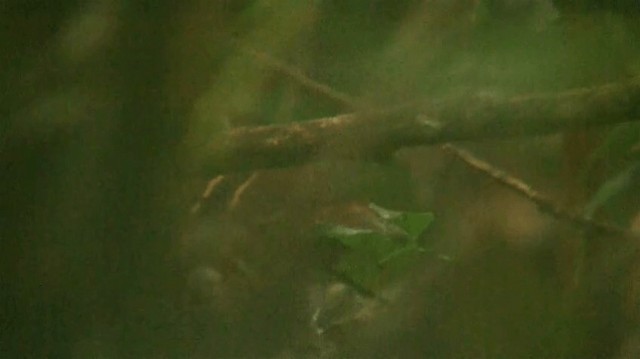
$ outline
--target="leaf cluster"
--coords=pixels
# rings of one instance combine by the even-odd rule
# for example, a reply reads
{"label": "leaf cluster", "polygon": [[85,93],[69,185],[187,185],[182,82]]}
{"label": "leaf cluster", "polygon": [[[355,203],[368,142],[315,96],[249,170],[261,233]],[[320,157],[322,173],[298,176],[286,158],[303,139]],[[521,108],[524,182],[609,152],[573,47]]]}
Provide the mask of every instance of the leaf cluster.
{"label": "leaf cluster", "polygon": [[406,275],[412,267],[420,261],[428,251],[421,242],[421,237],[433,222],[435,216],[430,212],[407,212],[390,210],[370,203],[369,208],[377,214],[377,222],[368,228],[359,228],[334,224],[324,224],[319,228],[321,240],[336,244],[342,249],[338,261],[333,264],[331,272],[364,294],[372,294]]}

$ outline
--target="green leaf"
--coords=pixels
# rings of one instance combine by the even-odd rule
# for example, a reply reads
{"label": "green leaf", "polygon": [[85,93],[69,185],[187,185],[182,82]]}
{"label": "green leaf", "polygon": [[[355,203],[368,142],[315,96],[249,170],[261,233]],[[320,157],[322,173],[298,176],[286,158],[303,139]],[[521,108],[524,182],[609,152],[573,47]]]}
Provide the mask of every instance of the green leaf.
{"label": "green leaf", "polygon": [[343,245],[350,248],[357,248],[362,246],[364,241],[369,237],[374,234],[374,230],[355,228],[337,225],[327,225],[322,228],[322,233],[324,237],[336,240]]}
{"label": "green leaf", "polygon": [[327,226],[324,233],[326,237],[337,241],[344,246],[355,251],[371,253],[378,255],[383,255],[394,249],[394,243],[389,237],[382,233],[374,230],[346,227],[344,226],[334,225],[336,226]]}
{"label": "green leaf", "polygon": [[403,247],[396,250],[380,260],[378,263],[380,266],[384,266],[391,262],[399,259],[402,260],[404,256],[411,255],[417,253],[426,253],[425,249],[421,247],[412,245],[408,245]]}
{"label": "green leaf", "polygon": [[405,276],[420,260],[424,259],[424,255],[427,251],[422,248],[417,246],[405,246],[379,261],[379,264],[381,271],[379,275],[379,281],[382,283],[391,283]]}
{"label": "green leaf", "polygon": [[397,211],[393,211],[379,206],[373,203],[369,203],[369,208],[376,212],[381,218],[385,220],[389,220],[394,219],[400,217],[404,213]]}
{"label": "green leaf", "polygon": [[343,256],[336,266],[335,271],[345,276],[359,286],[368,290],[372,290],[378,287],[379,283],[381,269],[376,264],[375,257],[366,252],[350,252]]}
{"label": "green leaf", "polygon": [[402,228],[408,233],[411,239],[417,239],[419,235],[423,233],[432,223],[434,219],[434,215],[430,212],[424,213],[418,213],[408,212],[393,220],[393,223]]}
{"label": "green leaf", "polygon": [[412,240],[416,239],[420,234],[430,226],[434,219],[433,213],[429,212],[402,212],[389,210],[376,205],[372,203],[368,206],[377,213],[381,217],[386,220],[391,224],[400,228],[406,232]]}
{"label": "green leaf", "polygon": [[429,226],[434,219],[433,213],[403,212],[390,210],[370,203],[370,207],[381,219],[369,228],[356,228],[339,225],[327,224],[322,227],[322,237],[339,243],[345,250],[331,270],[351,284],[372,292],[401,277],[424,256],[426,250],[417,244],[417,239]]}

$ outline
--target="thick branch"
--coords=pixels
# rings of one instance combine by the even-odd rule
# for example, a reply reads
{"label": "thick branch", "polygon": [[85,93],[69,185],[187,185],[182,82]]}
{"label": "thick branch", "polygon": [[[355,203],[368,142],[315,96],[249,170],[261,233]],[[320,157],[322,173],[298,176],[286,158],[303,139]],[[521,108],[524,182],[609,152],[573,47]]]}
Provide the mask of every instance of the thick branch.
{"label": "thick branch", "polygon": [[640,79],[633,82],[578,89],[554,94],[521,96],[506,99],[483,95],[445,100],[421,105],[422,111],[412,108],[381,112],[350,114],[283,125],[236,128],[215,139],[205,165],[208,174],[281,167],[297,165],[313,160],[324,153],[340,157],[377,157],[390,154],[403,147],[426,145],[453,141],[540,135],[568,129],[608,125],[640,119]]}

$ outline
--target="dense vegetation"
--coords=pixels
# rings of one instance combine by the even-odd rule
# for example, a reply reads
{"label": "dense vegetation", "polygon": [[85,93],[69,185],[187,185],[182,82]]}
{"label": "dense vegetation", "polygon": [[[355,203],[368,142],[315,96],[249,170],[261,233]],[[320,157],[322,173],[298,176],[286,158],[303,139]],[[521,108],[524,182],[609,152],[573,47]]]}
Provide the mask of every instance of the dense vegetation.
{"label": "dense vegetation", "polygon": [[640,234],[640,76],[640,5],[639,1],[461,0],[280,1],[216,0],[80,0],[51,2],[7,0],[0,4],[0,74],[4,90],[0,96],[0,209],[2,328],[1,357],[209,358],[214,357],[320,358],[637,357],[640,353],[637,239]]}

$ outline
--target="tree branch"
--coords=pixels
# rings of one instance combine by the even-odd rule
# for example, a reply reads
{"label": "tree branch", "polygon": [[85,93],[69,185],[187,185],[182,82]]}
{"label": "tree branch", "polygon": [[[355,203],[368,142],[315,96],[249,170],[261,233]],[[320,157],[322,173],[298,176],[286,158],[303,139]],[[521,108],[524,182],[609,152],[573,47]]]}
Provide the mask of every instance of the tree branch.
{"label": "tree branch", "polygon": [[481,173],[491,178],[500,184],[535,204],[540,211],[553,217],[560,220],[564,220],[572,224],[578,228],[590,230],[597,233],[615,236],[623,238],[633,238],[637,239],[637,235],[624,228],[619,227],[606,222],[602,222],[573,212],[556,204],[552,199],[545,196],[532,188],[522,180],[507,173],[478,158],[468,151],[447,144],[442,147],[445,151],[453,155],[472,169]]}
{"label": "tree branch", "polygon": [[[637,238],[637,234],[625,229],[606,222],[601,222],[571,211],[558,205],[551,199],[533,189],[523,181],[479,159],[469,152],[446,143],[442,148],[456,157],[472,169],[490,177],[500,184],[537,205],[540,211],[559,220],[564,220],[579,228],[614,236]],[[346,108],[357,110],[365,107],[356,99],[347,94],[342,93],[305,75],[302,71],[290,65],[284,63],[262,52],[241,46],[241,50],[263,64],[280,73],[292,81],[313,93],[332,100]],[[437,122],[427,121],[425,116],[420,119],[420,115],[416,115],[415,120],[428,127],[433,131],[444,131],[443,126]],[[559,95],[570,99],[582,96],[581,101],[585,101],[590,91],[584,89],[571,92],[567,92]],[[499,126],[492,133],[477,127],[475,131],[489,135],[500,135],[505,128],[497,125],[501,124],[497,120],[493,126]],[[510,101],[517,103],[519,101],[545,100],[543,95],[515,98]],[[607,90],[611,91],[615,85],[609,85],[609,90],[605,87],[599,88],[606,93],[600,97],[600,102],[619,94],[606,94]],[[473,133],[465,135],[465,131],[470,132],[475,127],[466,125],[470,128],[460,130],[456,136],[472,136]],[[485,106],[490,106],[492,99],[486,96],[484,98],[476,96],[475,101],[485,101]],[[568,112],[568,118],[578,118],[572,111],[577,110],[573,106],[563,110]],[[557,102],[554,111],[559,112],[560,118],[567,115],[562,113],[563,109]],[[536,124],[534,129],[533,124],[522,128],[537,131],[542,124]],[[564,121],[567,127],[573,126],[572,121]],[[563,102],[563,106],[571,106],[571,102]],[[381,148],[391,148],[392,142]],[[627,98],[623,105],[631,105]],[[471,116],[465,120],[472,122]],[[633,83],[625,86],[633,87]],[[598,90],[592,88],[591,93]],[[450,100],[449,106],[453,105]],[[448,108],[446,104],[442,107]]]}
{"label": "tree branch", "polygon": [[554,94],[543,94],[502,98],[495,96],[480,95],[447,99],[442,101],[421,104],[420,110],[415,107],[383,111],[345,114],[332,117],[280,125],[235,128],[214,139],[205,161],[205,172],[210,175],[236,171],[295,166],[314,160],[320,155],[328,153],[343,158],[379,157],[404,147],[435,144],[453,141],[540,135],[552,133],[568,129],[608,125],[640,119],[640,79],[626,83],[612,84],[589,88],[582,88]]}

